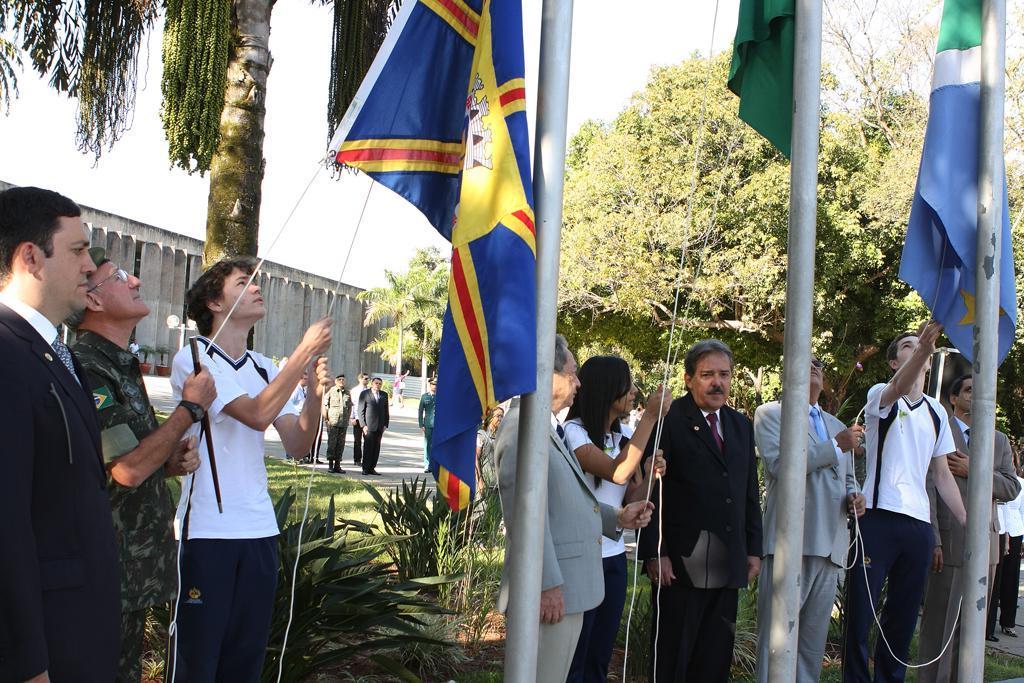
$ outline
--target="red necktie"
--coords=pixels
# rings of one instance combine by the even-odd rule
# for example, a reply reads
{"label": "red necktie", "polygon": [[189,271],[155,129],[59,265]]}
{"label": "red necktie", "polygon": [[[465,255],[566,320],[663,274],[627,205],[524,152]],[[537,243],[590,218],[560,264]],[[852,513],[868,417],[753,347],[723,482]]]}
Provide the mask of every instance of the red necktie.
{"label": "red necktie", "polygon": [[720,434],[718,428],[718,417],[716,413],[712,412],[707,414],[706,418],[710,426],[711,431],[720,451],[722,451],[724,447],[722,436]]}

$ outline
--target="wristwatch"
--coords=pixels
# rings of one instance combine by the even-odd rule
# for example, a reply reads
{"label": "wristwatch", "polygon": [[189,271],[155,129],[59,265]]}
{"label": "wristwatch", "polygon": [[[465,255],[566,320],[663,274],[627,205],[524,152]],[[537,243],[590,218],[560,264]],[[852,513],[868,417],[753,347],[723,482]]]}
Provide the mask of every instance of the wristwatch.
{"label": "wristwatch", "polygon": [[183,408],[189,412],[193,423],[199,422],[206,416],[206,410],[200,405],[196,403],[184,400],[179,402],[178,406]]}

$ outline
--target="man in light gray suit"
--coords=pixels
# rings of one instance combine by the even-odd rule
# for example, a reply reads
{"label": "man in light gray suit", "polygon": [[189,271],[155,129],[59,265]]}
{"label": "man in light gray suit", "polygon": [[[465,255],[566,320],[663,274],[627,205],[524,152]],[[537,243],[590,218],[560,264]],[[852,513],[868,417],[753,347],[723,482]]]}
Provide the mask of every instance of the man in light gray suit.
{"label": "man in light gray suit", "polygon": [[[820,409],[817,402],[823,386],[823,364],[815,358],[811,363],[808,419],[809,439],[807,457],[803,553],[801,567],[801,605],[799,619],[797,681],[801,683],[819,680],[829,624],[841,569],[845,564],[849,539],[847,528],[847,513],[864,514],[864,501],[855,478],[852,452],[859,446],[863,429],[860,425],[847,428],[840,420]],[[754,418],[754,439],[764,466],[766,496],[763,531],[765,557],[759,582],[758,615],[759,622],[757,679],[759,683],[768,681],[769,647],[771,612],[773,558],[775,546],[778,475],[783,456],[780,452],[781,404],[775,401],[758,406]]]}
{"label": "man in light gray suit", "polygon": [[[929,475],[928,492],[932,510],[932,524],[935,531],[936,545],[933,555],[932,573],[929,577],[922,617],[918,660],[922,662],[930,661],[939,655],[956,623],[956,629],[950,644],[939,661],[919,670],[918,680],[924,683],[957,681],[960,626],[957,617],[962,596],[961,577],[965,544],[965,528],[956,523],[948,507],[937,497],[934,483]],[[968,484],[969,450],[968,445],[971,419],[972,376],[966,375],[955,379],[950,390],[950,401],[953,411],[950,427],[956,451],[947,457],[949,467],[963,499],[967,500]],[[996,430],[995,436],[990,541],[988,594],[991,599],[993,579],[999,558],[999,549],[995,503],[1013,500],[1021,489],[1013,465],[1012,451],[1006,435]]]}
{"label": "man in light gray suit", "polygon": [[[578,461],[566,448],[555,415],[572,404],[579,382],[576,376],[576,362],[563,337],[557,334],[552,385],[552,423],[548,445],[547,517],[544,532],[542,591],[538,614],[540,623],[536,682],[565,683],[581,630],[584,612],[600,604],[605,593],[601,554],[601,537],[619,538],[623,528],[643,528],[650,522],[652,504],[641,500],[619,509],[599,503],[591,491]],[[499,490],[504,520],[509,538],[516,522],[515,499],[519,413],[517,405],[504,418],[497,436],[495,455],[499,462]],[[498,610],[504,613],[508,602],[508,580],[509,552],[516,549],[507,548],[498,603]]]}

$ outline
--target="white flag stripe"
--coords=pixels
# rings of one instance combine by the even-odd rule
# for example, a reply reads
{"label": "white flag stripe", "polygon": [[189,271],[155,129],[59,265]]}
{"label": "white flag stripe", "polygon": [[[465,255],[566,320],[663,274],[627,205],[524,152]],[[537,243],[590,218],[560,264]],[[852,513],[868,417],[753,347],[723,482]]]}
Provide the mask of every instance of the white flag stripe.
{"label": "white flag stripe", "polygon": [[943,87],[953,85],[961,85],[980,82],[981,68],[981,50],[979,45],[966,50],[944,50],[936,55],[933,75],[932,88],[933,92]]}

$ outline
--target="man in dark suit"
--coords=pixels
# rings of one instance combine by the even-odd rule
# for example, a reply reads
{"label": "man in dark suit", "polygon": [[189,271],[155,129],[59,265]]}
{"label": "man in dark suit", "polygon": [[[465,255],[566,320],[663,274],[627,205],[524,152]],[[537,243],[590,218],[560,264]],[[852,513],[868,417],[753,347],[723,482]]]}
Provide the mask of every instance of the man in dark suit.
{"label": "man in dark suit", "polygon": [[652,648],[652,678],[666,682],[703,682],[728,681],[732,657],[739,588],[746,586],[760,571],[762,548],[762,528],[752,423],[748,418],[727,406],[734,362],[730,348],[721,341],[711,339],[698,342],[689,349],[684,360],[687,395],[674,401],[665,419],[660,445],[667,461],[667,470],[653,492],[652,501],[663,509],[654,513],[651,525],[639,535],[638,550],[653,584],[653,609]]}
{"label": "man in dark suit", "polygon": [[86,308],[87,278],[96,268],[88,253],[89,238],[76,203],[56,193],[36,188],[16,188],[0,193],[0,385],[13,392],[0,416],[0,431],[4,436],[5,492],[0,498],[0,544],[4,557],[0,569],[0,681],[114,681],[120,649],[120,591],[118,559],[95,407],[83,369],[59,338],[56,326],[70,315]]}
{"label": "man in dark suit", "polygon": [[379,457],[382,437],[384,432],[389,427],[389,397],[387,393],[382,391],[382,381],[378,376],[371,380],[370,388],[362,392],[359,399],[358,413],[358,421],[362,428],[364,439],[363,445],[362,474],[367,475],[379,475],[375,468]]}

